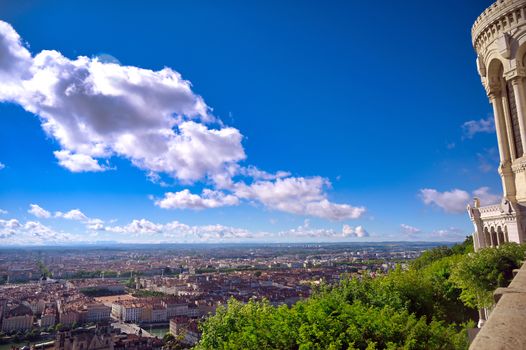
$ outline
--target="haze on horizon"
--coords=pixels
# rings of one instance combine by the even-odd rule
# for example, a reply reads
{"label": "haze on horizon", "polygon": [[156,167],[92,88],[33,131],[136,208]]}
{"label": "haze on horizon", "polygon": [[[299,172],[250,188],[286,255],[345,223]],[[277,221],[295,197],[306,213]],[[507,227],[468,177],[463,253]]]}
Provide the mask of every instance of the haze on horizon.
{"label": "haze on horizon", "polygon": [[125,8],[102,1],[79,2],[52,1],[45,4],[27,0],[1,5],[0,30],[0,149],[0,245],[41,245],[105,241],[136,243],[267,242],[460,241],[473,230],[464,208],[476,195],[484,205],[499,201],[501,189],[497,172],[498,156],[492,113],[477,75],[469,29],[474,19],[491,1],[444,2],[431,4],[413,1],[402,4],[382,3],[275,1],[255,2],[227,1],[221,5],[211,1],[129,4]]}

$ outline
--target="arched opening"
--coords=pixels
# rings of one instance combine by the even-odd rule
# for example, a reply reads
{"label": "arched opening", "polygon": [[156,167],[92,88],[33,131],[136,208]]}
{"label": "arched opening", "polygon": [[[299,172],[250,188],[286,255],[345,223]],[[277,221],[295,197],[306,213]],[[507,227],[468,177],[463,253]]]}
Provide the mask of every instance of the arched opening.
{"label": "arched opening", "polygon": [[485,245],[484,248],[487,247],[491,246],[491,237],[487,227],[485,227],[484,230],[484,241]]}
{"label": "arched opening", "polygon": [[502,124],[500,132],[502,136],[508,139],[507,142],[502,142],[504,146],[508,148],[508,154],[511,154],[513,158],[519,158],[523,156],[524,152],[524,146],[521,140],[520,128],[515,91],[512,82],[504,80],[504,68],[502,62],[497,59],[493,59],[488,66],[488,77],[490,88],[493,91],[500,92],[501,98],[496,99],[501,102],[505,114],[496,125]]}
{"label": "arched opening", "polygon": [[490,231],[491,241],[491,245],[492,247],[496,247],[498,245],[497,242],[497,235],[494,227],[491,227]]}
{"label": "arched opening", "polygon": [[505,243],[504,233],[503,232],[501,227],[499,225],[497,228],[497,235],[498,245]]}

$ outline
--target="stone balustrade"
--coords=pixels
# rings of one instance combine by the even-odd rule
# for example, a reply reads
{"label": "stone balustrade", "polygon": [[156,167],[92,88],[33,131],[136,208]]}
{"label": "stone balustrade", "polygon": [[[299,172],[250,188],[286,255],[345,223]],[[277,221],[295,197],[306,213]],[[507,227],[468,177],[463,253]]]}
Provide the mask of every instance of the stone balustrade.
{"label": "stone balustrade", "polygon": [[501,208],[500,204],[494,204],[496,205],[491,205],[480,207],[477,209],[479,210],[481,214],[488,214],[493,213],[500,214],[501,212]]}
{"label": "stone balustrade", "polygon": [[484,325],[473,341],[469,349],[474,350],[526,350],[526,332],[524,332],[526,316],[526,264],[523,265],[516,273],[515,277],[507,288],[499,288],[495,291],[494,296],[497,303]]}

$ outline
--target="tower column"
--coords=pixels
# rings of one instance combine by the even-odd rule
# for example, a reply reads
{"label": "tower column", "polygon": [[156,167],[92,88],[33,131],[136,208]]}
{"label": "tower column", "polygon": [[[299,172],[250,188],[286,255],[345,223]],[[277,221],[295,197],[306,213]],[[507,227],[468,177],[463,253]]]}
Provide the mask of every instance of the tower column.
{"label": "tower column", "polygon": [[524,148],[526,146],[526,113],[525,109],[526,101],[526,95],[524,90],[523,79],[521,76],[516,76],[511,80],[514,92],[518,118],[520,133],[521,142]]}
{"label": "tower column", "polygon": [[495,123],[496,130],[498,143],[499,147],[499,154],[501,162],[501,166],[507,166],[510,162],[510,151],[509,142],[505,126],[504,117],[504,112],[503,105],[502,96],[500,92],[492,92],[489,96],[490,101],[493,107]]}
{"label": "tower column", "polygon": [[500,89],[498,90],[494,90],[489,93],[489,98],[493,107],[495,123],[500,160],[499,173],[502,179],[502,184],[504,197],[508,198],[510,200],[514,200],[516,197],[516,190],[513,173],[511,167],[510,141],[508,137],[508,133],[505,120],[506,116],[504,110],[504,100]]}

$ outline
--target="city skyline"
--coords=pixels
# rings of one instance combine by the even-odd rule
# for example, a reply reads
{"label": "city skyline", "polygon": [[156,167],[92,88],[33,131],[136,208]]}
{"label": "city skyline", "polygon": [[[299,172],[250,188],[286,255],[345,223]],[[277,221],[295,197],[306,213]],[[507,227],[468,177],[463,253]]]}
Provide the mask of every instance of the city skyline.
{"label": "city skyline", "polygon": [[[436,4],[408,3],[396,10],[393,4],[306,3],[300,2],[253,4],[228,3],[200,9],[198,3],[178,3],[160,7],[131,4],[114,17],[115,7],[98,2],[74,5],[55,2],[45,6],[27,1],[6,6],[0,20],[0,111],[0,242],[4,244],[55,244],[106,241],[145,243],[375,241],[413,240],[432,241],[460,241],[473,232],[465,208],[475,195],[486,205],[500,201],[501,193],[493,115],[477,74],[469,29],[475,17],[492,2],[464,4],[451,14],[451,3]],[[446,26],[430,17],[449,18]]]}

